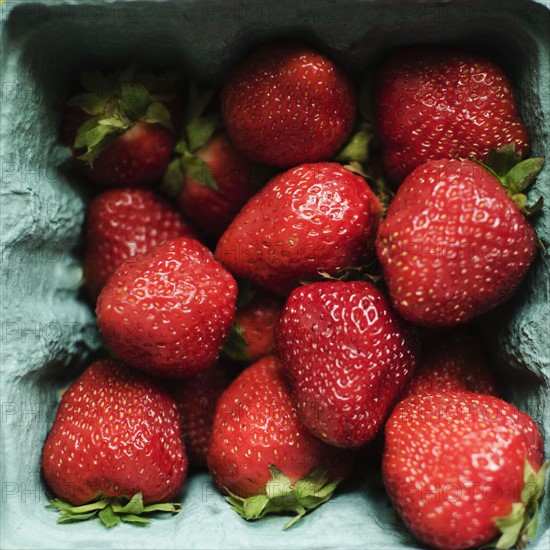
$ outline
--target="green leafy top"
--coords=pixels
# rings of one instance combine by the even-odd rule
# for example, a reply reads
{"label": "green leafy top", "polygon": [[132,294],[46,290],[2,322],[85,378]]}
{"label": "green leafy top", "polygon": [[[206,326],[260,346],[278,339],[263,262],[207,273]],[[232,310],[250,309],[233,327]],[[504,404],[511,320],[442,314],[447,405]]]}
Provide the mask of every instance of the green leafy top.
{"label": "green leafy top", "polygon": [[544,163],[544,159],[540,158],[532,158],[521,160],[521,156],[515,151],[515,145],[512,143],[497,149],[490,149],[486,163],[481,163],[472,156],[470,159],[485,169],[499,181],[505,189],[507,193],[514,202],[520,211],[526,215],[531,215],[541,210],[543,206],[543,200],[541,196],[533,205],[527,205],[527,198],[525,192],[534,182]]}
{"label": "green leafy top", "polygon": [[501,535],[482,548],[495,548],[503,550],[514,548],[525,548],[527,542],[535,536],[539,507],[539,501],[543,497],[546,474],[550,466],[550,461],[545,462],[537,473],[535,472],[529,461],[525,459],[524,470],[524,483],[519,502],[513,503],[511,512],[507,516],[492,518]]}
{"label": "green leafy top", "polygon": [[138,73],[135,65],[126,69],[105,75],[99,71],[83,72],[81,76],[81,85],[87,91],[71,98],[68,103],[69,106],[77,106],[91,116],[77,131],[73,148],[77,150],[85,148],[85,152],[78,157],[92,166],[94,161],[111,141],[128,130],[138,121],[161,125],[173,131],[171,116],[164,103],[172,98],[171,94],[155,93],[151,91],[157,83],[173,81],[173,76],[155,77],[149,73]]}
{"label": "green leafy top", "polygon": [[143,516],[161,512],[175,514],[181,510],[181,503],[158,503],[145,506],[142,497],[142,493],[138,492],[130,499],[123,499],[103,497],[84,505],[74,506],[60,499],[53,499],[46,507],[58,510],[60,514],[57,523],[65,523],[83,521],[98,517],[106,528],[110,528],[124,522],[142,526],[150,523],[149,519]]}
{"label": "green leafy top", "polygon": [[[238,362],[246,362],[250,361],[249,348],[248,344],[244,336],[244,328],[236,321],[232,328],[229,336],[222,350],[222,354],[232,360]],[[246,279],[238,279],[238,296],[236,305],[239,310],[249,304],[256,294],[256,290],[251,282]]]}
{"label": "green leafy top", "polygon": [[353,129],[347,140],[334,157],[334,161],[341,163],[352,172],[363,177],[376,195],[382,207],[382,217],[384,217],[394,194],[384,178],[380,169],[380,151],[381,143],[376,131],[373,94],[373,82],[371,78],[365,78],[359,86],[357,92],[358,115]]}
{"label": "green leafy top", "polygon": [[222,351],[222,354],[232,360],[238,362],[246,362],[250,361],[249,348],[248,344],[244,336],[244,329],[240,324],[235,322],[232,327],[231,331]]}
{"label": "green leafy top", "polygon": [[266,493],[250,497],[245,499],[236,495],[229,491],[226,499],[237,513],[247,520],[256,520],[270,514],[285,513],[295,513],[294,517],[284,525],[285,530],[292,526],[308,512],[316,508],[330,499],[342,479],[329,481],[328,469],[321,467],[313,469],[302,479],[294,483],[273,464],[269,469],[271,477],[266,486]]}
{"label": "green leafy top", "polygon": [[170,196],[176,196],[179,192],[186,176],[214,190],[219,189],[208,165],[195,153],[208,142],[217,130],[221,128],[222,122],[219,114],[206,112],[207,108],[211,102],[214,95],[212,91],[200,92],[196,84],[190,83],[187,105],[184,116],[184,124],[183,135],[176,145],[175,152],[179,155],[169,165],[164,177],[163,188],[164,192]]}

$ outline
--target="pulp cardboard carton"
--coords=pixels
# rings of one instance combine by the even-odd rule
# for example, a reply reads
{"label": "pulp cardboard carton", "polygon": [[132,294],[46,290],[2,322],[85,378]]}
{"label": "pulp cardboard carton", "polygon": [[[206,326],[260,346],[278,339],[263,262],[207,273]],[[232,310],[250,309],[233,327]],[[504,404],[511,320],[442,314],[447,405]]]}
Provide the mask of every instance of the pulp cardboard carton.
{"label": "pulp cardboard carton", "polygon": [[[64,104],[81,68],[112,67],[137,62],[153,68],[176,67],[182,76],[213,85],[220,84],[243,53],[253,45],[281,36],[299,37],[314,43],[356,77],[368,72],[385,52],[399,45],[421,42],[461,45],[484,52],[504,66],[517,91],[521,114],[529,128],[534,156],[550,157],[550,9],[538,2],[379,1],[375,0],[317,1],[148,0],[0,1],[1,157],[1,423],[1,548],[329,548],[394,549],[421,547],[407,532],[382,491],[365,482],[360,474],[335,497],[286,533],[281,530],[285,519],[276,517],[249,524],[232,512],[206,474],[191,477],[182,494],[183,512],[142,529],[125,524],[107,532],[98,522],[57,526],[55,512],[45,509],[47,499],[39,468],[41,447],[54,417],[60,391],[87,364],[100,345],[93,313],[79,293],[81,230],[89,186],[73,167],[66,148],[59,143],[58,130]],[[546,438],[546,457],[550,456],[549,274],[547,258],[540,254],[515,298],[477,323],[487,349],[491,353],[506,397],[536,419]],[[544,195],[548,206],[535,222],[540,237],[549,244],[550,165],[548,161],[533,190],[533,196]],[[533,549],[546,550],[550,547],[550,497],[545,497]]]}

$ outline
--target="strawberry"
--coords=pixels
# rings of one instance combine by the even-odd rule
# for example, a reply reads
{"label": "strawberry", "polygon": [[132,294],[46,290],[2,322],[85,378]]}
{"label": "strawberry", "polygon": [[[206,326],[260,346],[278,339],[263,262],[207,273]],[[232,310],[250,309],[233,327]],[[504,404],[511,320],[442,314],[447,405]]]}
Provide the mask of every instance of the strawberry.
{"label": "strawberry", "polygon": [[493,395],[497,396],[496,383],[492,374],[488,358],[481,348],[479,344],[468,332],[461,330],[456,330],[447,334],[436,334],[426,338],[423,342],[419,364],[404,392],[400,396],[401,400],[412,395],[423,395],[429,393],[441,393],[453,391],[461,391]]}
{"label": "strawberry", "polygon": [[330,159],[342,145],[352,128],[356,113],[356,101],[354,89],[349,79],[334,63],[308,45],[295,42],[281,42],[262,46],[251,53],[242,61],[233,75],[224,85],[221,96],[222,113],[229,136],[236,148],[258,163],[282,167],[287,167]]}
{"label": "strawberry", "polygon": [[415,168],[429,160],[444,158],[464,159],[472,155],[482,162],[486,162],[489,151],[513,143],[522,157],[529,151],[529,140],[525,126],[519,117],[511,84],[501,68],[493,62],[478,54],[447,47],[426,46],[408,46],[395,52],[382,62],[377,79],[376,101],[377,118],[381,138],[385,147],[384,157],[386,168],[392,179],[399,183]]}
{"label": "strawberry", "polygon": [[233,321],[238,287],[231,275],[215,261],[210,251],[195,239],[179,238],[167,242],[142,255],[130,258],[123,262],[109,280],[98,298],[96,311],[99,328],[107,345],[118,356],[128,364],[154,374],[169,376],[185,376],[205,369],[213,363],[230,331]]}
{"label": "strawberry", "polygon": [[83,170],[94,183],[104,186],[142,185],[155,183],[161,179],[168,165],[175,139],[174,126],[177,121],[179,108],[174,101],[175,85],[166,77],[155,78],[150,74],[136,71],[134,66],[126,70],[113,73],[106,76],[98,72],[83,72],[81,76],[83,92],[76,95],[69,100],[62,124],[62,138],[71,148],[73,155],[79,159]]}
{"label": "strawberry", "polygon": [[281,512],[295,512],[296,516],[284,527],[289,527],[308,511],[315,508],[330,498],[340,480],[350,474],[352,455],[345,451],[331,448],[313,436],[300,424],[283,371],[276,357],[270,356],[262,359],[242,372],[223,394],[218,402],[208,457],[208,467],[221,491],[229,495],[227,499],[235,510],[246,519],[256,519],[270,513]]}
{"label": "strawberry", "polygon": [[327,443],[341,447],[357,447],[373,440],[417,362],[417,341],[414,333],[393,311],[386,297],[369,282],[355,281],[313,283],[294,290],[288,299],[280,319],[278,330],[278,354],[288,372],[301,420],[312,433]]}
{"label": "strawberry", "polygon": [[455,550],[482,546],[500,534],[499,540],[490,543],[498,548],[524,547],[525,541],[534,535],[538,500],[542,495],[548,462],[542,467],[543,443],[540,431],[531,418],[511,405],[493,396],[456,392],[416,395],[398,403],[386,425],[386,443],[383,459],[383,477],[388,494],[408,528],[424,544],[444,550]]}
{"label": "strawberry", "polygon": [[181,506],[166,503],[178,497],[186,476],[187,460],[180,436],[178,410],[172,398],[145,375],[118,362],[102,359],[91,364],[85,371],[64,393],[53,425],[45,443],[42,454],[42,472],[48,485],[58,498],[48,505],[61,511],[60,523],[98,516],[109,528],[121,521],[148,523],[145,518],[135,517],[142,513],[158,511],[178,511]]}
{"label": "strawberry", "polygon": [[346,267],[363,264],[372,253],[374,238],[380,218],[381,210],[378,200],[363,178],[336,163],[317,163],[301,165],[276,176],[247,203],[219,240],[215,254],[217,259],[238,277],[246,278],[278,294],[285,295],[302,281],[319,279],[321,271],[333,276]]}
{"label": "strawberry", "polygon": [[224,353],[231,359],[235,361],[252,363],[264,356],[275,354],[275,332],[284,303],[277,297],[264,291],[258,291],[247,303],[237,309],[232,333],[224,349]]}
{"label": "strawberry", "polygon": [[215,412],[217,402],[224,390],[228,387],[231,380],[231,371],[226,364],[217,361],[213,366],[193,376],[179,381],[171,387],[171,392],[178,406],[181,418],[181,428],[186,450],[190,465],[200,469],[206,467],[206,459],[210,443]]}
{"label": "strawberry", "polygon": [[137,188],[120,188],[106,191],[96,196],[88,206],[85,234],[85,252],[84,259],[85,285],[89,296],[95,301],[108,279],[122,262],[130,256],[143,253],[168,240],[182,236],[197,238],[195,231],[169,203],[151,191]]}
{"label": "strawberry", "polygon": [[190,84],[188,103],[184,117],[184,129],[182,137],[175,146],[176,157],[169,165],[164,177],[163,189],[170,195],[176,198],[183,213],[207,236],[217,239],[223,232],[240,209],[255,192],[254,179],[257,171],[253,164],[231,145],[221,127],[221,120],[215,106],[214,95],[211,91],[200,92],[195,84]]}
{"label": "strawberry", "polygon": [[183,177],[183,183],[178,198],[178,204],[183,213],[206,235],[218,239],[239,211],[255,192],[255,188],[253,184],[253,165],[240,153],[232,147],[224,133],[218,133],[195,152],[196,156],[202,160],[211,174],[214,184],[210,186],[205,184],[201,179],[194,179],[192,174]]}
{"label": "strawberry", "polygon": [[[516,205],[525,205],[525,196],[517,191],[533,180],[542,163],[542,159],[530,159],[518,164],[501,176],[469,160],[464,161],[443,159],[428,162],[417,168],[403,182],[389,208],[386,218],[380,227],[376,241],[377,253],[394,307],[411,322],[427,325],[452,325],[464,322],[493,308],[507,299],[515,290],[526,273],[536,254],[536,234]],[[510,186],[510,198],[501,182]],[[519,175],[521,183],[513,181]]]}

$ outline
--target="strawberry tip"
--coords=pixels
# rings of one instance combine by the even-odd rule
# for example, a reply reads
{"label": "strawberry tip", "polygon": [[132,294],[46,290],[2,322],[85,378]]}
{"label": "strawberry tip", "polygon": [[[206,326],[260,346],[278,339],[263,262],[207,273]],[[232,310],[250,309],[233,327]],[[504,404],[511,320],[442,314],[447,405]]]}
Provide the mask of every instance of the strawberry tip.
{"label": "strawberry tip", "polygon": [[142,493],[138,492],[131,499],[117,498],[102,496],[99,499],[83,505],[76,506],[57,498],[50,501],[46,508],[57,509],[60,515],[56,523],[69,523],[88,520],[98,517],[106,528],[110,528],[124,522],[143,526],[150,523],[150,519],[143,516],[159,512],[177,514],[181,509],[181,503],[157,503],[145,506],[142,497]]}

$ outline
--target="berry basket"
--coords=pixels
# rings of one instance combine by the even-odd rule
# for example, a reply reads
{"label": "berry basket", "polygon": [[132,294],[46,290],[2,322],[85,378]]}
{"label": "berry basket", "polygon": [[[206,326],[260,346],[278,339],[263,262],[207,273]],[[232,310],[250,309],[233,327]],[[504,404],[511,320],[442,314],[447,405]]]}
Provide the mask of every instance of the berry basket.
{"label": "berry basket", "polygon": [[[245,522],[230,509],[207,474],[193,475],[184,486],[181,513],[141,528],[125,524],[108,531],[100,523],[57,525],[55,512],[45,508],[48,498],[39,468],[41,448],[54,418],[60,392],[101,348],[92,309],[81,296],[80,240],[85,207],[91,191],[76,171],[58,137],[61,112],[81,68],[126,66],[134,62],[153,68],[177,68],[183,75],[214,86],[222,82],[244,51],[254,45],[279,36],[306,38],[358,78],[374,66],[380,56],[397,45],[421,42],[461,45],[481,51],[498,61],[508,73],[517,92],[520,111],[531,135],[533,156],[550,158],[550,35],[550,9],[541,2],[498,1],[494,2],[349,0],[345,1],[117,0],[0,1],[1,157],[1,327],[1,548],[42,548],[420,548],[391,506],[383,490],[367,482],[361,471],[328,502],[287,532],[282,532],[283,519],[275,516],[258,523]],[[477,322],[480,333],[498,371],[505,398],[534,417],[546,439],[546,458],[550,457],[550,348],[548,344],[550,271],[547,259],[541,252],[514,298]],[[547,206],[535,220],[539,237],[549,246],[550,166],[548,159],[531,193],[544,196]],[[550,496],[543,500],[536,539],[529,547],[544,550],[550,545]]]}

